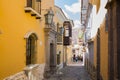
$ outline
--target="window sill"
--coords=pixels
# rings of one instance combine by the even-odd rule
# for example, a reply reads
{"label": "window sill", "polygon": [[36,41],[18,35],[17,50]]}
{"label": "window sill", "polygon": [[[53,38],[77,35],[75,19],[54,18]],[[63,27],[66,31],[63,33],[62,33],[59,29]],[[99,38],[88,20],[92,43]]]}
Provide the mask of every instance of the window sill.
{"label": "window sill", "polygon": [[30,7],[25,7],[24,9],[26,13],[31,13],[31,16],[36,16],[36,19],[40,19],[42,16],[40,14]]}
{"label": "window sill", "polygon": [[57,42],[58,45],[63,45],[63,44],[62,40],[61,42]]}

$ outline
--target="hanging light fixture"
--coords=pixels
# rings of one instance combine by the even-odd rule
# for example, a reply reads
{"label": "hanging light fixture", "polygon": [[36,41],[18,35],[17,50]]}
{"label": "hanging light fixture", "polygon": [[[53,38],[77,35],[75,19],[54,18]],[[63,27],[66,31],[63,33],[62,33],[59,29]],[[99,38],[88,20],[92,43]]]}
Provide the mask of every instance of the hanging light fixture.
{"label": "hanging light fixture", "polygon": [[64,32],[64,27],[60,27],[60,34],[63,34]]}
{"label": "hanging light fixture", "polygon": [[52,9],[49,9],[47,14],[45,14],[45,24],[51,25],[53,23],[53,19],[54,13]]}

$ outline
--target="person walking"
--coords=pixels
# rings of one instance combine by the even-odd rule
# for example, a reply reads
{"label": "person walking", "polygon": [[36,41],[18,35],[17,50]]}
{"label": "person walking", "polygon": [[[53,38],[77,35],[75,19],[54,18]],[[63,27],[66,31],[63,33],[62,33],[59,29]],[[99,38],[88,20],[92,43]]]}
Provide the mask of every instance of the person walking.
{"label": "person walking", "polygon": [[76,63],[78,60],[78,56],[76,56],[75,59]]}
{"label": "person walking", "polygon": [[76,57],[74,53],[73,58],[73,62],[75,62],[76,61]]}

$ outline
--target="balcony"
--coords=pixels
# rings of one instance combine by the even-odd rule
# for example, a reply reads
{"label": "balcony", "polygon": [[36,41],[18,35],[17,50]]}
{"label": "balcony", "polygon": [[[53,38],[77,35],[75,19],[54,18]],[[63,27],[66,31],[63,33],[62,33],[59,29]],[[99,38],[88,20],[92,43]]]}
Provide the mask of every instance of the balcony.
{"label": "balcony", "polygon": [[30,16],[35,16],[37,20],[38,19],[41,19],[42,16],[36,11],[32,8],[30,7],[25,7],[24,9],[26,13],[30,13],[32,15]]}
{"label": "balcony", "polygon": [[57,36],[57,44],[62,45],[63,43],[63,41],[62,34],[58,33]]}

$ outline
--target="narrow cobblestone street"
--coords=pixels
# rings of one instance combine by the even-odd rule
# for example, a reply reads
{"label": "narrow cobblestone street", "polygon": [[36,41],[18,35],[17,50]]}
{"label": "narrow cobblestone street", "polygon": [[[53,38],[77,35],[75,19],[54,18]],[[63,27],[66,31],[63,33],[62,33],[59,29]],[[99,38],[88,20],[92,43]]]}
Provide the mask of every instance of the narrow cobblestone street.
{"label": "narrow cobblestone street", "polygon": [[59,74],[55,74],[53,75],[48,79],[44,79],[47,80],[91,80],[90,77],[85,69],[85,67],[81,64],[83,63],[78,62],[77,63],[67,64],[69,65],[64,68],[60,70],[61,71],[57,73]]}

